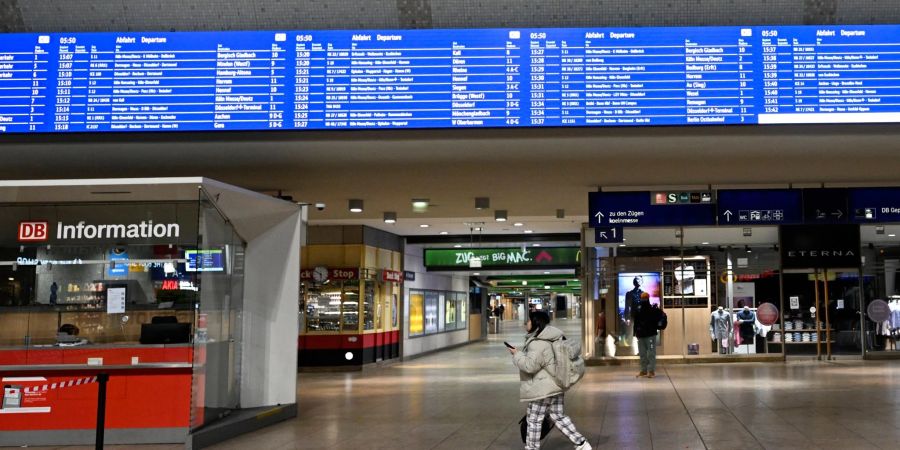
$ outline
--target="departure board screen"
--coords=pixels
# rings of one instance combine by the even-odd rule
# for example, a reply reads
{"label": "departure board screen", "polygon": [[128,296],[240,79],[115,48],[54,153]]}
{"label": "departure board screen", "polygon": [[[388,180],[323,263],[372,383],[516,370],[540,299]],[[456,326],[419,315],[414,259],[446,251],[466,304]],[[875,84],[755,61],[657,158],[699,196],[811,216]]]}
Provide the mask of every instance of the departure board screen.
{"label": "departure board screen", "polygon": [[217,130],[431,128],[846,123],[900,122],[900,26],[811,26],[554,29],[471,29],[433,30],[66,33],[0,35],[0,133],[200,131]]}

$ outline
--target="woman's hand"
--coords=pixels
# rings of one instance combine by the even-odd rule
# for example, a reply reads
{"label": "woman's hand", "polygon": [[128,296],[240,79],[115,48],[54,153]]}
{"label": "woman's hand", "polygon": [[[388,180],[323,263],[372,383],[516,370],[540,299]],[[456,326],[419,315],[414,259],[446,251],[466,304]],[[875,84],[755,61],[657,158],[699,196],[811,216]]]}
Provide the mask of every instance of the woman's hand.
{"label": "woman's hand", "polygon": [[508,348],[509,353],[514,356],[517,352],[517,349],[515,348]]}

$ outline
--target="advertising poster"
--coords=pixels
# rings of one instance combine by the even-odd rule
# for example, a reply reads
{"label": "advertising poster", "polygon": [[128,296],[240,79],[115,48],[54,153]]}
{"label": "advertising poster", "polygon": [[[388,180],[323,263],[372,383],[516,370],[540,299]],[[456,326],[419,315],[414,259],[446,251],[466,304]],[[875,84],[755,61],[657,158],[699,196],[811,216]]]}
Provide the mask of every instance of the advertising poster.
{"label": "advertising poster", "polygon": [[640,273],[620,273],[618,277],[618,308],[619,316],[623,318],[626,313],[630,312],[630,306],[640,300],[642,294],[645,293],[649,294],[651,304],[659,306],[661,301],[660,295],[661,275],[657,272],[644,272]]}
{"label": "advertising poster", "polygon": [[424,332],[424,293],[410,293],[409,316],[409,336],[415,336],[422,335]]}
{"label": "advertising poster", "polygon": [[438,333],[439,302],[439,299],[437,293],[427,292],[425,299],[425,333],[427,334]]}
{"label": "advertising poster", "polygon": [[734,308],[742,308],[745,306],[752,308],[756,307],[755,298],[755,283],[744,283],[734,283]]}

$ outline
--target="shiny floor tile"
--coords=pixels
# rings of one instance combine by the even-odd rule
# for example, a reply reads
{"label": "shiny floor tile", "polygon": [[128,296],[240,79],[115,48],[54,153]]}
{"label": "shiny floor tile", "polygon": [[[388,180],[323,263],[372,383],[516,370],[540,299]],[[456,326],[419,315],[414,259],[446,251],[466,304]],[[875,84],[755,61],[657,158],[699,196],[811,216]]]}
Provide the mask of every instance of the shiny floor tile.
{"label": "shiny floor tile", "polygon": [[[656,379],[636,379],[634,367],[589,367],[586,377],[566,395],[566,412],[596,449],[900,449],[900,361],[789,362],[783,363],[660,365]],[[518,375],[501,341],[519,344],[522,340],[521,324],[505,322],[503,334],[490,336],[490,340],[400,363],[357,373],[305,373],[298,376],[298,417],[213,447],[218,450],[249,449],[351,450],[356,449],[448,450],[453,449],[521,449],[519,423],[526,406],[518,401]],[[541,449],[570,449],[574,447],[560,432],[553,430]],[[560,320],[555,324],[571,336],[579,334],[580,323]],[[174,449],[178,446],[133,447],[140,449]]]}

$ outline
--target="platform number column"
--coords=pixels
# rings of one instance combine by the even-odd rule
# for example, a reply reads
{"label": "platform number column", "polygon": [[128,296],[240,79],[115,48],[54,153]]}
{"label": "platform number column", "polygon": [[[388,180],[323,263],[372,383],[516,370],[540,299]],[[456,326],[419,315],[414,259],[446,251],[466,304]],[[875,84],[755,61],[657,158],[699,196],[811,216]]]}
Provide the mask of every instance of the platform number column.
{"label": "platform number column", "polygon": [[519,44],[520,40],[520,36],[519,31],[509,31],[509,38],[506,43],[505,56],[505,71],[506,75],[505,90],[506,105],[505,118],[505,124],[515,126],[520,125],[521,117],[521,91],[520,87],[521,81],[521,64],[519,52],[520,48]]}
{"label": "platform number column", "polygon": [[739,106],[740,122],[743,123],[753,119],[754,113],[754,92],[753,87],[755,83],[754,77],[753,64],[754,57],[753,53],[752,45],[746,38],[750,38],[751,29],[742,29],[742,36],[738,41],[738,66],[739,88]]}
{"label": "platform number column", "polygon": [[29,131],[36,131],[39,126],[44,124],[44,119],[47,102],[47,76],[49,60],[49,53],[45,50],[45,45],[50,44],[49,36],[39,36],[39,42],[34,48],[32,70],[32,81],[29,110]]}

